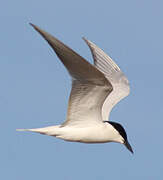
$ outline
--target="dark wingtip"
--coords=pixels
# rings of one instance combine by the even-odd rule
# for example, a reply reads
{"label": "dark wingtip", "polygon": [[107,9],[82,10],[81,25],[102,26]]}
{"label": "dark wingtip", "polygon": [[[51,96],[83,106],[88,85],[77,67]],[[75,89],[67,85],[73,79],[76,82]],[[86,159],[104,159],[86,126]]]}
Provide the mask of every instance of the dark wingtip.
{"label": "dark wingtip", "polygon": [[29,25],[31,25],[35,30],[39,31],[39,28],[35,25],[33,23],[29,23]]}
{"label": "dark wingtip", "polygon": [[83,35],[82,39],[85,41],[87,41],[87,40]]}
{"label": "dark wingtip", "polygon": [[34,27],[36,26],[32,23],[29,23],[29,26],[30,24],[33,28]]}
{"label": "dark wingtip", "polygon": [[[49,34],[43,30],[39,27],[33,24],[34,23],[29,23],[29,25],[30,25],[39,33],[40,33],[41,36],[47,41],[48,41],[49,44],[52,38],[55,38],[53,37]],[[52,46],[51,43],[50,45]]]}

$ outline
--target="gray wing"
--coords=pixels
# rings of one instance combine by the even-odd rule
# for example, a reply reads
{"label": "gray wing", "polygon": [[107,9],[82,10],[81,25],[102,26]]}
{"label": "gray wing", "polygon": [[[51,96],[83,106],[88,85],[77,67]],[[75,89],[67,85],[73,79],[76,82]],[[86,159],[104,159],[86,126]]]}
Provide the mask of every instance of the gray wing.
{"label": "gray wing", "polygon": [[113,87],[113,90],[108,96],[104,102],[103,106],[102,107],[102,116],[104,120],[108,120],[109,115],[113,107],[121,100],[129,94],[130,90],[128,79],[126,77],[114,61],[102,50],[93,43],[90,41],[84,38],[83,38],[89,47],[91,51],[94,61],[95,67],[100,70],[111,83]]}
{"label": "gray wing", "polygon": [[113,89],[111,84],[101,71],[100,71],[71,49],[55,38],[35,25],[31,24],[43,37],[50,45],[57,55],[68,71],[72,78],[72,88],[71,92],[68,106],[67,119],[62,125],[77,125],[85,123],[89,124],[89,123],[95,123],[101,119],[102,121],[101,110],[103,103],[108,95]]}
{"label": "gray wing", "polygon": [[69,124],[74,125],[81,126],[87,124],[87,126],[97,123],[98,123],[103,120],[102,117],[101,110],[104,102],[109,93],[112,91],[112,88],[108,88],[107,86],[101,86],[85,82],[84,81],[82,82],[78,80],[74,80],[72,83],[72,88],[69,100],[67,116],[67,121],[62,125],[66,125]]}

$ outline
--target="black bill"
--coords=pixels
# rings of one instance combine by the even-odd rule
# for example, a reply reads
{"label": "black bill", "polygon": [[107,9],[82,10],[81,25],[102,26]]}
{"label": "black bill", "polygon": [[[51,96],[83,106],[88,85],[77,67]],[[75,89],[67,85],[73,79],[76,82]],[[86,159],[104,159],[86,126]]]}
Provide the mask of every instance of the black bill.
{"label": "black bill", "polygon": [[124,144],[128,150],[132,153],[134,153],[131,146],[127,140],[126,141]]}

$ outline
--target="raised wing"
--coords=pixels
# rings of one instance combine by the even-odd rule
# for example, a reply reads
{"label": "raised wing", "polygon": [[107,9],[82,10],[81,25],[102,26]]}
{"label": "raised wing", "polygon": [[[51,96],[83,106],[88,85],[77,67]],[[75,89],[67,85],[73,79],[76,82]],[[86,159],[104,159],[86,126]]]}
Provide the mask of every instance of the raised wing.
{"label": "raised wing", "polygon": [[109,115],[112,109],[118,102],[129,94],[130,90],[129,84],[128,80],[120,69],[117,65],[107,54],[93,43],[90,41],[84,38],[83,38],[85,42],[86,42],[90,49],[93,57],[95,66],[100,70],[111,83],[113,87],[113,90],[108,96],[104,102],[103,106],[102,107],[102,114],[103,120],[108,120]]}
{"label": "raised wing", "polygon": [[55,38],[35,25],[31,24],[43,37],[50,45],[57,55],[68,71],[72,77],[72,89],[69,101],[67,116],[67,120],[63,123],[63,127],[65,125],[77,125],[85,123],[89,124],[90,121],[90,123],[94,123],[100,120],[102,120],[101,111],[101,110],[103,103],[108,95],[113,89],[112,85],[111,84],[104,75],[104,74],[71,49]]}

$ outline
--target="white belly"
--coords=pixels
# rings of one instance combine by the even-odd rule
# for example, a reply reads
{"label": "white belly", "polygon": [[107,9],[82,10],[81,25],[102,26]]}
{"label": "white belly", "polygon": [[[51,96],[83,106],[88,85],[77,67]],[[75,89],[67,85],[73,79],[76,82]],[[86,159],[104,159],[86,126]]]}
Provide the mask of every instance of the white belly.
{"label": "white belly", "polygon": [[114,142],[118,142],[123,143],[123,139],[118,132],[114,129],[112,125],[108,123],[106,123],[100,122],[102,123],[92,124],[86,125],[86,126],[83,124],[79,126],[66,126],[62,127],[61,125],[55,126],[51,126],[42,128],[30,129],[24,129],[20,131],[29,131],[43,134],[51,136],[55,136],[57,138],[63,139],[63,140],[76,142],[89,143],[97,143]]}
{"label": "white belly", "polygon": [[95,126],[82,128],[74,127],[62,127],[59,129],[58,130],[58,135],[56,135],[56,137],[67,141],[72,141],[86,143],[98,143],[111,142],[116,141],[118,133],[111,127],[113,126],[108,126],[107,124],[103,124],[101,125]]}

